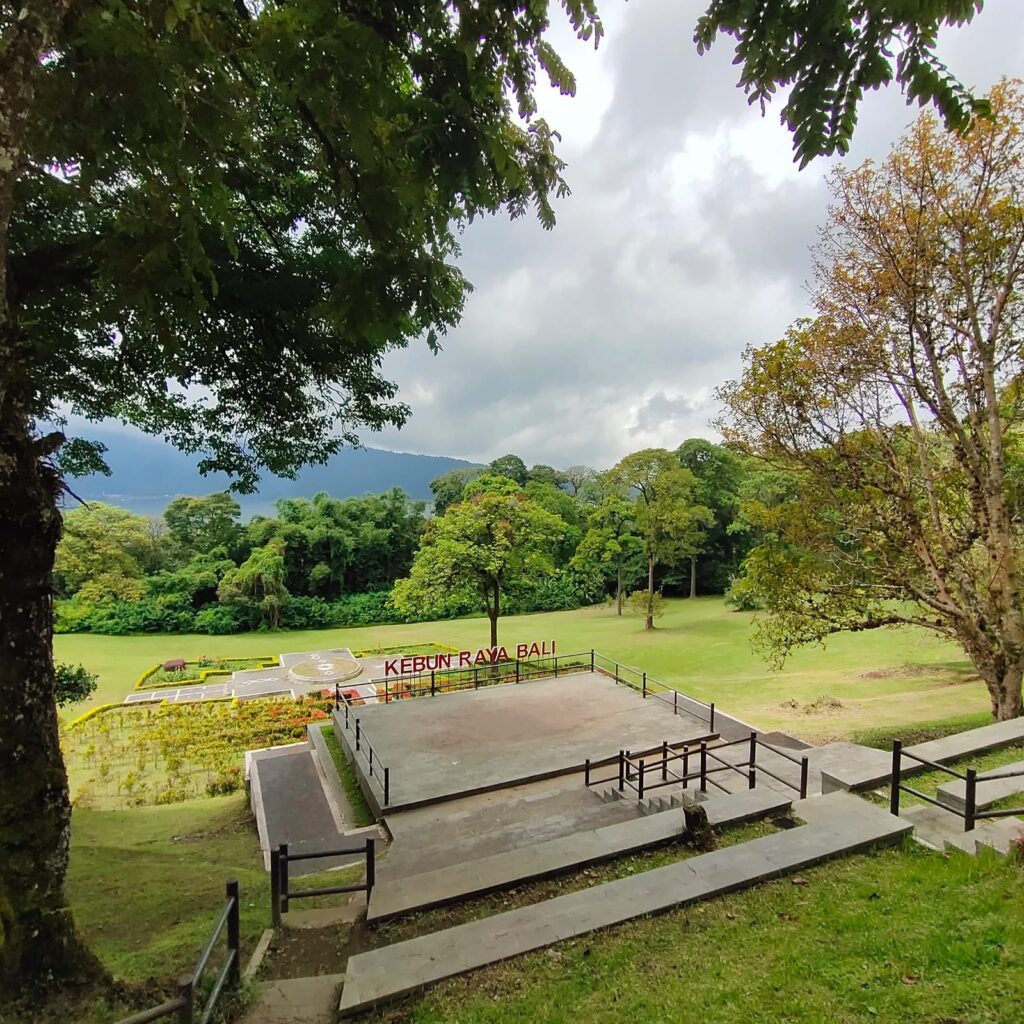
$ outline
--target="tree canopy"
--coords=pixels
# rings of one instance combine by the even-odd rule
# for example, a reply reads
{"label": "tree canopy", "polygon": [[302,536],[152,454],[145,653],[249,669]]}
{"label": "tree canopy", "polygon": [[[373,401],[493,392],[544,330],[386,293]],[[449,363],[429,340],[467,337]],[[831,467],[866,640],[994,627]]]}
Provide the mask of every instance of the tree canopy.
{"label": "tree canopy", "polygon": [[778,654],[836,631],[911,622],[958,641],[989,688],[994,713],[1001,719],[1020,715],[1024,652],[1020,565],[1021,529],[1013,482],[1021,456],[1024,236],[1024,85],[1014,82],[996,86],[989,98],[996,118],[979,122],[968,135],[946,133],[931,113],[923,115],[883,164],[836,171],[832,181],[834,203],[818,249],[817,319],[798,322],[776,343],[748,351],[743,378],[721,389],[734,437],[793,475],[796,495],[762,516],[772,541],[748,561],[747,576],[769,610],[762,638]]}

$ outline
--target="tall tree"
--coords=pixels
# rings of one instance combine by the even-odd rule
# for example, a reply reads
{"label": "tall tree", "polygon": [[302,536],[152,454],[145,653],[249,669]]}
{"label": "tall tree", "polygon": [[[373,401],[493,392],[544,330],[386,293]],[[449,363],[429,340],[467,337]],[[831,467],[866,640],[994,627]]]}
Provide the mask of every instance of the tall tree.
{"label": "tall tree", "polygon": [[490,647],[498,646],[498,623],[506,593],[554,572],[552,553],[565,530],[562,521],[526,496],[518,487],[507,486],[489,490],[481,487],[428,524],[409,577],[396,583],[392,600],[401,611],[419,614],[442,606],[453,598],[477,597],[490,622]]}
{"label": "tall tree", "polygon": [[164,517],[169,535],[187,555],[209,552],[216,547],[230,548],[239,537],[241,509],[238,501],[229,493],[220,492],[200,497],[183,496],[175,499],[165,508]]}
{"label": "tall tree", "polygon": [[582,465],[572,465],[563,470],[561,474],[571,488],[574,496],[579,495],[581,488],[596,475],[594,470],[590,467]]}
{"label": "tall tree", "polygon": [[692,438],[683,442],[675,452],[680,465],[693,473],[697,481],[697,500],[712,511],[714,520],[707,531],[702,551],[692,553],[690,560],[690,598],[697,597],[698,555],[704,555],[702,574],[707,585],[715,592],[722,593],[738,567],[736,536],[729,530],[739,511],[739,492],[744,475],[743,460],[732,451],[701,438]]}
{"label": "tall tree", "polygon": [[655,568],[660,565],[674,565],[700,548],[705,530],[714,520],[709,508],[695,502],[696,479],[690,471],[680,467],[674,455],[663,449],[647,449],[626,456],[610,472],[610,476],[622,487],[636,492],[636,517],[648,570],[645,630],[654,629],[655,599]]}
{"label": "tall tree", "polygon": [[606,580],[609,574],[614,581],[617,615],[623,615],[624,584],[641,568],[643,560],[643,545],[637,529],[635,505],[619,494],[611,494],[589,515],[587,531],[580,542],[570,564],[577,572],[586,572],[594,566]]}
{"label": "tall tree", "polygon": [[509,478],[522,487],[528,482],[528,471],[524,461],[519,456],[512,454],[507,454],[497,458],[490,463],[489,469],[491,473]]}
{"label": "tall tree", "polygon": [[429,485],[434,498],[434,513],[439,516],[444,514],[449,506],[462,499],[464,489],[470,482],[480,476],[483,470],[476,468],[459,468],[431,480]]}
{"label": "tall tree", "polygon": [[1024,608],[1021,603],[1021,528],[1012,471],[1022,427],[1024,356],[1024,86],[1005,82],[989,94],[996,120],[978,122],[967,136],[944,132],[932,114],[923,115],[883,164],[837,171],[832,181],[834,203],[817,252],[816,320],[797,323],[779,343],[748,352],[744,377],[722,390],[735,436],[769,459],[795,471],[799,497],[785,507],[780,526],[789,546],[776,545],[774,558],[763,560],[759,581],[770,614],[763,637],[778,654],[836,631],[910,622],[959,641],[989,689],[993,712],[1000,720],[1020,715],[1024,651]]}
{"label": "tall tree", "polygon": [[[64,433],[37,428],[68,410],[90,419],[116,416],[202,456],[202,469],[227,471],[247,488],[263,467],[281,475],[328,456],[362,429],[401,424],[409,413],[380,369],[383,354],[423,335],[431,347],[459,317],[468,284],[453,265],[458,227],[479,214],[505,206],[516,217],[533,207],[546,227],[553,223],[551,195],[565,191],[552,134],[536,113],[534,86],[539,72],[570,94],[573,79],[547,41],[548,5],[473,4],[326,5],[315,0],[254,3],[223,0],[28,0],[0,9],[0,650],[0,995],[98,973],[75,932],[64,896],[70,810],[58,743],[51,644],[51,573],[60,528],[61,467],[98,468],[102,446],[65,443]],[[564,8],[578,35],[596,41],[602,30],[590,0]]]}
{"label": "tall tree", "polygon": [[279,538],[273,538],[265,546],[258,548],[239,566],[228,571],[221,580],[218,589],[219,599],[227,603],[252,603],[263,614],[265,627],[276,630],[280,622],[281,609],[289,593],[285,585],[285,542]]}

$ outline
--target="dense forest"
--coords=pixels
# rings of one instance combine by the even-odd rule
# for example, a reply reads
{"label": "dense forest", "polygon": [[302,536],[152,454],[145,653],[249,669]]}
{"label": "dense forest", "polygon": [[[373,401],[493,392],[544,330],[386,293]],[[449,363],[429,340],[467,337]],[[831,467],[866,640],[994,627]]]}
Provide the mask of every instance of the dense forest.
{"label": "dense forest", "polygon": [[[694,438],[672,452],[656,448],[632,454],[604,473],[584,466],[530,468],[516,455],[506,455],[479,469],[457,469],[431,481],[432,504],[414,501],[398,488],[378,495],[341,499],[325,495],[276,501],[276,514],[243,521],[238,501],[226,492],[173,499],[160,518],[149,518],[109,504],[91,503],[67,510],[56,562],[56,629],[63,632],[193,632],[220,634],[256,629],[291,629],[380,624],[490,612],[487,594],[469,577],[450,585],[424,587],[424,581],[454,580],[453,572],[437,570],[442,537],[464,522],[523,558],[502,580],[501,613],[567,609],[611,599],[621,612],[638,611],[652,626],[662,594],[724,593],[732,585],[755,538],[742,510],[745,501],[765,490],[764,473],[732,450]],[[515,540],[509,539],[510,507],[523,519]],[[463,570],[472,558],[454,548],[454,559]],[[483,535],[471,541],[474,551],[487,551]]]}

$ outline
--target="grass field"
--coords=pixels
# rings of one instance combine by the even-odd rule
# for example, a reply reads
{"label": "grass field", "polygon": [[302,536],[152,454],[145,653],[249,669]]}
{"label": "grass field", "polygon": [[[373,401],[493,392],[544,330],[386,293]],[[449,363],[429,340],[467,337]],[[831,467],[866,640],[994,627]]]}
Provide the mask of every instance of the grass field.
{"label": "grass field", "polygon": [[[987,712],[987,693],[958,649],[916,628],[889,629],[832,638],[825,647],[798,651],[781,672],[772,672],[749,645],[753,615],[728,610],[720,598],[669,601],[656,630],[645,633],[639,618],[618,616],[606,605],[575,611],[503,618],[499,640],[504,643],[554,638],[561,653],[595,650],[645,670],[653,677],[746,718],[763,729],[782,729],[814,741],[858,732]],[[419,624],[270,634],[258,633],[219,637],[156,635],[117,637],[66,634],[55,637],[56,656],[63,661],[80,662],[100,677],[100,687],[91,701],[64,711],[65,718],[100,703],[121,701],[141,672],[157,661],[200,656],[233,657],[342,646],[354,649],[399,646],[434,641],[461,648],[485,645],[488,633],[485,618]]]}
{"label": "grass field", "polygon": [[748,1024],[753,1020],[773,1024],[1019,1024],[1024,1021],[1024,915],[1020,911],[1022,867],[994,858],[944,857],[909,844],[904,848],[860,855],[660,917],[644,919],[479,971],[431,990],[403,1006],[367,1016],[364,1024],[619,1024],[624,1021],[641,1024]]}

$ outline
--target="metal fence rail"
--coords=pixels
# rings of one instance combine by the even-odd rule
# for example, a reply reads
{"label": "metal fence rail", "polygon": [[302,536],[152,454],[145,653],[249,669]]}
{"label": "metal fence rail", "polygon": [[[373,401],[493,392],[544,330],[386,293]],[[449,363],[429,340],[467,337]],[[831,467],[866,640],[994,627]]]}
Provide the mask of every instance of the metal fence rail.
{"label": "metal fence rail", "polygon": [[382,808],[390,805],[391,778],[390,767],[384,764],[367,739],[361,728],[360,720],[351,709],[353,706],[347,697],[336,689],[336,709],[342,713],[342,723],[345,730],[352,733],[355,756],[361,754],[368,765],[367,776],[371,783],[375,783],[381,791],[383,798]]}
{"label": "metal fence rail", "polygon": [[[180,978],[176,986],[178,994],[163,1003],[123,1019],[117,1024],[143,1024],[174,1016],[179,1024],[208,1024],[224,991],[238,987],[241,975],[240,922],[240,896],[238,880],[231,879],[226,884],[226,902],[191,974]],[[226,956],[205,1000],[201,1002],[198,997],[202,987],[202,980],[219,939],[226,929]]]}
{"label": "metal fence rail", "polygon": [[[371,837],[358,846],[345,847],[322,851],[298,853],[289,853],[289,844],[283,843],[271,851],[271,916],[274,927],[280,927],[282,914],[288,912],[291,900],[309,897],[366,891],[368,900],[375,883],[375,840]],[[295,890],[290,887],[289,864],[296,861],[361,854],[365,857],[365,882],[344,885]]]}
{"label": "metal fence rail", "polygon": [[[742,776],[750,789],[755,789],[758,771],[796,791],[801,799],[807,798],[810,761],[807,756],[796,758],[760,740],[756,731],[746,737],[728,742],[712,743],[716,736],[671,743],[663,740],[660,750],[639,755],[626,750],[619,750],[615,774],[605,778],[595,778],[595,770],[615,763],[614,758],[594,763],[588,758],[584,767],[584,784],[588,787],[612,782],[621,791],[628,787],[636,792],[639,800],[653,790],[666,786],[680,784],[685,790],[691,781],[697,781],[700,792],[706,792],[709,784],[726,793],[732,792],[711,776],[719,773],[732,771]],[[759,745],[790,760],[800,768],[799,782],[795,783],[771,770],[758,760],[757,751]],[[737,762],[728,760],[720,755],[729,748],[746,745],[747,759]],[[682,761],[681,773],[668,765]],[[696,760],[698,767],[690,771],[691,759]],[[656,776],[653,782],[647,778],[652,773]]]}
{"label": "metal fence rail", "polygon": [[[964,832],[972,831],[978,821],[1016,815],[1024,815],[1024,808],[977,810],[977,786],[979,782],[992,781],[1005,778],[1024,777],[1024,770],[1003,772],[979,773],[974,767],[961,772],[903,749],[902,741],[898,739],[893,741],[891,774],[890,779],[890,812],[898,817],[900,808],[900,793],[907,793],[964,819]],[[904,757],[965,782],[964,811],[960,810],[902,782],[902,764]]]}

